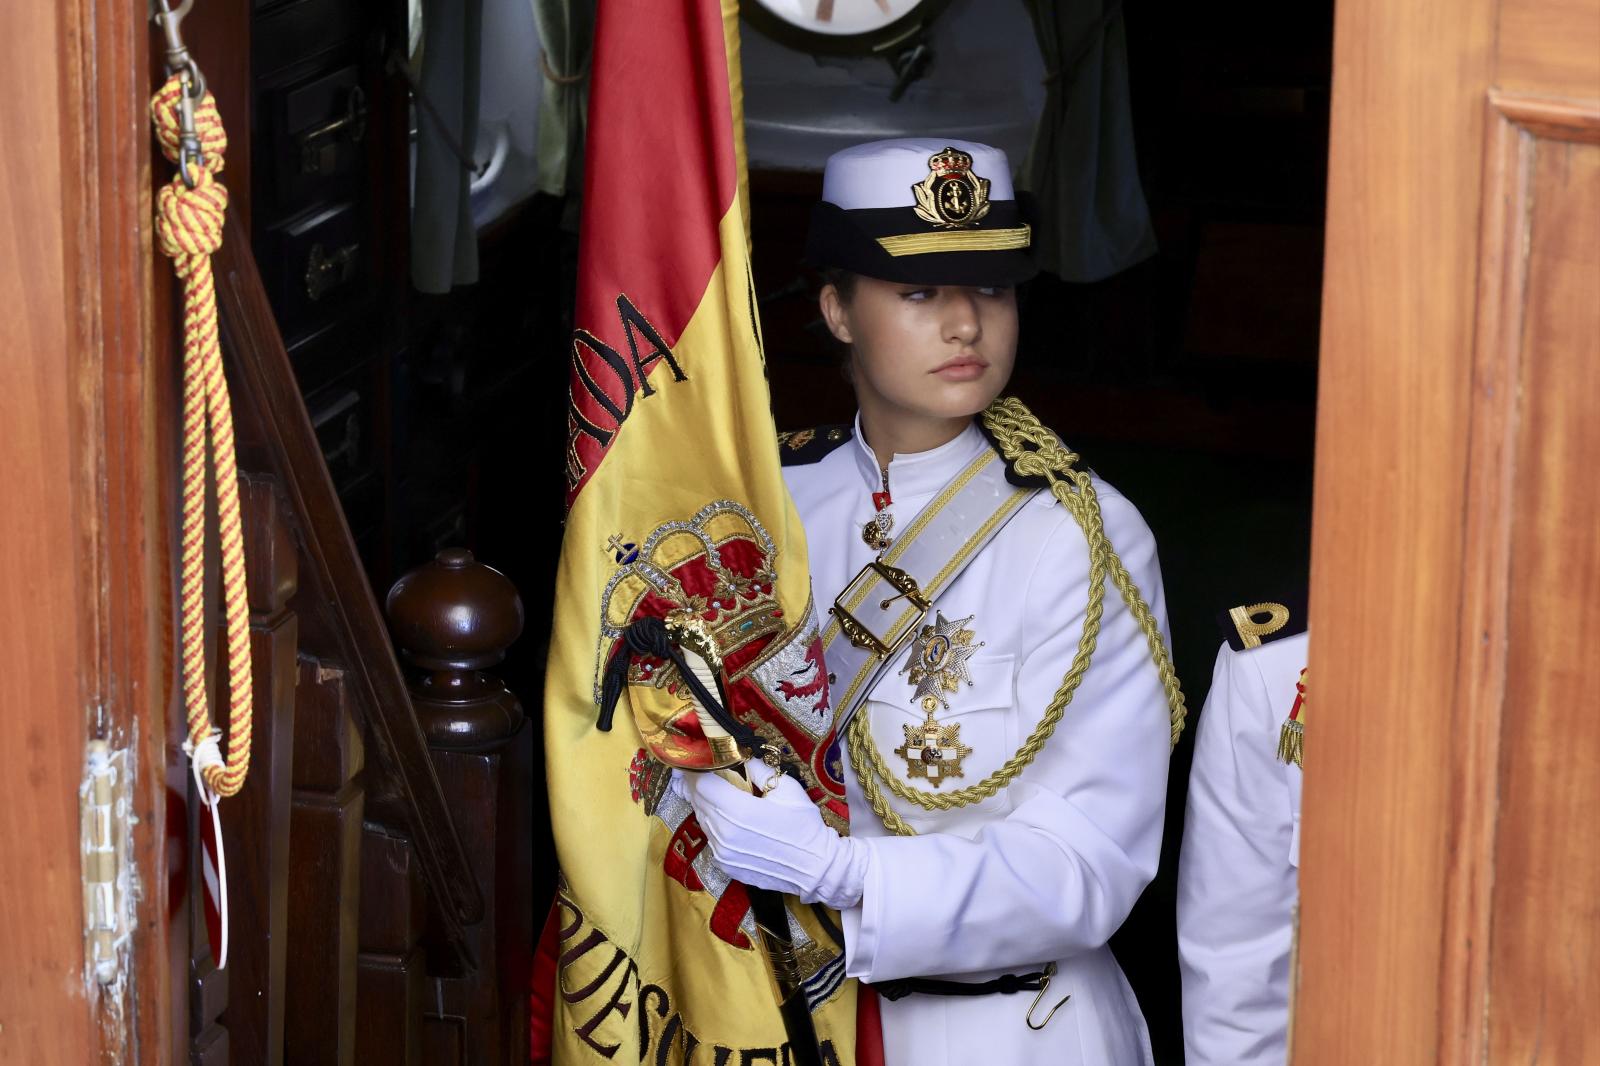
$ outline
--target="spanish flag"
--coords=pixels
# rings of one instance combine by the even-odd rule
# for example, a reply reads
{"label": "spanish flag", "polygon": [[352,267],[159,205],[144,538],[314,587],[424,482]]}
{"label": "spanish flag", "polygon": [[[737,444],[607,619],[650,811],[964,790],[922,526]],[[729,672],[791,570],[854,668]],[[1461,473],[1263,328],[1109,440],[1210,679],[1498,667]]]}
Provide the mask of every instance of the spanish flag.
{"label": "spanish flag", "polygon": [[730,735],[766,749],[797,772],[826,819],[843,831],[846,815],[840,760],[800,527],[782,482],[748,253],[736,0],[603,0],[597,14],[565,463],[568,505],[545,701],[548,782],[561,877],[551,924],[557,969],[550,1032],[555,1063],[853,1063],[856,990],[846,981],[838,915],[790,899],[759,899],[716,867],[689,806],[668,785],[672,766],[724,766],[731,738],[703,729],[690,696],[691,670],[665,636],[670,624],[694,630]]}

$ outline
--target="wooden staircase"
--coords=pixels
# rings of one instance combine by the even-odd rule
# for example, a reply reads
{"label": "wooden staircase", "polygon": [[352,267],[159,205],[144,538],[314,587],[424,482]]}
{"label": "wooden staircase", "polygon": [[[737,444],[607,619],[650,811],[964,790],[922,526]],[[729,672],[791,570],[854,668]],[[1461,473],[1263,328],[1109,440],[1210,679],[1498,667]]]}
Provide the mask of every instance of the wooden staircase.
{"label": "wooden staircase", "polygon": [[[396,1064],[402,1066],[514,1063],[527,1059],[526,981],[533,939],[532,734],[517,698],[487,673],[522,630],[522,604],[509,580],[455,548],[398,581],[390,594],[388,626],[366,578],[240,226],[232,219],[215,263],[221,334],[234,402],[246,536],[256,700],[253,764],[243,792],[222,805],[232,911],[231,956],[223,972],[213,966],[197,905],[190,907],[189,1061],[196,1064]],[[190,874],[190,898],[198,899],[198,873]]]}

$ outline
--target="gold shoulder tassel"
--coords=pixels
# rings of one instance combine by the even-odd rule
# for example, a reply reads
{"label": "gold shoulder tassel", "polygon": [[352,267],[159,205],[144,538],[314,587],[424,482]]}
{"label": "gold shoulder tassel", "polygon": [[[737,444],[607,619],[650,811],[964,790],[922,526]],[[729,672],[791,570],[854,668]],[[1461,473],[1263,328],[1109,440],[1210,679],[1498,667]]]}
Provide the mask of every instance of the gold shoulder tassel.
{"label": "gold shoulder tassel", "polygon": [[1300,722],[1291,719],[1285,721],[1281,727],[1277,756],[1280,761],[1298,766],[1303,766],[1303,739],[1304,729]]}
{"label": "gold shoulder tassel", "polygon": [[1287,719],[1282,724],[1277,752],[1278,759],[1284,763],[1303,768],[1304,722],[1306,707],[1306,670],[1302,669],[1300,677],[1296,684],[1297,695],[1292,709]]}

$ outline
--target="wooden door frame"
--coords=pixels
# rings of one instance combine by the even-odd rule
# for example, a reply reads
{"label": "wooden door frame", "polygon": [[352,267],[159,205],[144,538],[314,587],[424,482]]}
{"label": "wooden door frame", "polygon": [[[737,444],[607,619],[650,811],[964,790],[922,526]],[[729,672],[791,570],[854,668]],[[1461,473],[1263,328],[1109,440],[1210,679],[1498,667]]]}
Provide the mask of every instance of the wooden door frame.
{"label": "wooden door frame", "polygon": [[[1495,0],[1470,0],[1445,19],[1441,0],[1389,5],[1381,0],[1341,0],[1336,9],[1334,67],[1313,523],[1309,684],[1314,698],[1303,802],[1300,923],[1293,1062],[1434,1062],[1444,1004],[1439,979],[1449,906],[1443,890],[1458,844],[1450,818],[1477,755],[1468,749],[1482,740],[1471,719],[1454,713],[1461,695],[1459,620],[1466,577],[1464,457],[1470,448],[1473,328],[1460,300],[1476,286],[1483,108],[1473,103],[1488,87]],[[1437,49],[1415,51],[1419,23],[1438,20]],[[1373,896],[1387,885],[1411,897],[1409,914]],[[1417,167],[1408,153],[1434,158],[1435,167]],[[1427,81],[1434,91],[1412,96]]]}
{"label": "wooden door frame", "polygon": [[[1501,776],[1514,722],[1507,709],[1508,606],[1528,229],[1533,203],[1528,176],[1534,141],[1600,144],[1600,8],[1591,0],[1338,0],[1336,21],[1312,557],[1310,703],[1301,856],[1301,899],[1293,1059],[1295,1066],[1373,1062],[1476,1066],[1490,1060],[1491,980],[1521,980],[1537,991],[1540,977],[1490,958]],[[1552,1036],[1575,1018],[1551,1017]]]}
{"label": "wooden door frame", "polygon": [[68,307],[76,310],[72,331],[80,542],[80,591],[97,623],[83,645],[85,733],[130,750],[135,767],[132,867],[141,888],[133,940],[125,954],[133,995],[96,1019],[101,1062],[171,1062],[175,1007],[185,998],[170,969],[173,904],[167,878],[169,764],[182,766],[171,750],[182,729],[174,625],[177,369],[174,293],[170,274],[156,271],[152,201],[157,157],[148,119],[153,37],[141,3],[124,0],[75,0],[61,8],[63,55],[60,103],[64,179]]}
{"label": "wooden door frame", "polygon": [[[38,327],[25,338],[7,337],[27,389],[11,384],[0,398],[9,459],[39,468],[50,483],[12,495],[11,505],[31,515],[1,556],[0,611],[18,630],[8,645],[21,668],[7,727],[25,731],[28,744],[7,753],[18,768],[7,781],[23,814],[7,854],[22,859],[16,881],[7,884],[7,957],[0,978],[0,1062],[61,1063],[170,1062],[172,983],[168,973],[165,773],[173,672],[169,607],[173,437],[157,412],[173,411],[174,361],[165,317],[171,287],[156,288],[151,239],[150,38],[141,0],[4,4],[0,24],[12,60],[0,66],[5,129],[25,137],[7,143],[3,163],[17,221],[12,262],[2,265],[18,319]],[[134,818],[129,859],[139,889],[132,934],[121,952],[121,975],[104,987],[85,971],[78,810],[86,743],[101,737],[134,769],[124,793]]]}

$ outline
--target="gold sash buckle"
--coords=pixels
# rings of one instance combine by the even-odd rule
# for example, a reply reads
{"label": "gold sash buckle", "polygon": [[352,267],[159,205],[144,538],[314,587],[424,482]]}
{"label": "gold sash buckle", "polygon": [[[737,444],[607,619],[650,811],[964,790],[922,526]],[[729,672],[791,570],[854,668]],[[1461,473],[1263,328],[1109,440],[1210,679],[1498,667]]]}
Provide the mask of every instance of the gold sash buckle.
{"label": "gold sash buckle", "polygon": [[[829,612],[838,619],[841,631],[853,646],[884,657],[894,654],[917,629],[918,625],[931,607],[930,601],[923,595],[915,578],[905,571],[876,559],[861,570],[837,597]],[[895,600],[906,598],[916,610],[916,615],[897,635],[892,633],[879,636],[845,607],[846,602],[860,604],[875,581],[881,581],[898,593],[882,600],[878,605],[879,612],[886,611]]]}

